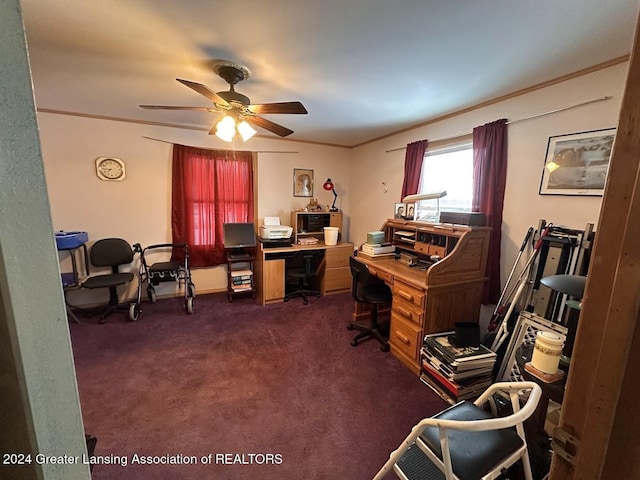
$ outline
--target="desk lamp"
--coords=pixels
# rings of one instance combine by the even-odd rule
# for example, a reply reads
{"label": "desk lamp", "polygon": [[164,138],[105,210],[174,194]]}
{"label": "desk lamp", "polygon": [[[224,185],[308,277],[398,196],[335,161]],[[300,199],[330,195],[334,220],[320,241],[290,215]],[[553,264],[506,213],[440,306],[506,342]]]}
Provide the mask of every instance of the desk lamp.
{"label": "desk lamp", "polygon": [[[540,281],[541,284],[546,286],[550,289],[574,298],[567,300],[566,305],[571,308],[580,311],[582,305],[581,300],[584,294],[587,276],[577,275],[560,274],[543,277]],[[560,361],[565,364],[569,364],[571,357],[577,329],[577,318],[570,316],[567,322],[567,332],[566,341]]]}
{"label": "desk lamp", "polygon": [[[447,191],[438,191],[440,192],[435,192],[416,194],[408,195],[403,198],[401,202],[406,203],[419,202],[423,200],[429,200],[436,199],[437,203],[436,208],[435,222],[439,220],[439,213],[440,209],[439,204],[439,199],[447,195]],[[417,204],[420,205],[420,203]]]}
{"label": "desk lamp", "polygon": [[334,195],[334,200],[332,205],[330,209],[331,212],[335,212],[340,211],[335,206],[336,201],[338,196],[336,192],[335,191],[335,187],[333,183],[330,178],[328,178],[323,185],[323,189],[328,191],[332,191]]}

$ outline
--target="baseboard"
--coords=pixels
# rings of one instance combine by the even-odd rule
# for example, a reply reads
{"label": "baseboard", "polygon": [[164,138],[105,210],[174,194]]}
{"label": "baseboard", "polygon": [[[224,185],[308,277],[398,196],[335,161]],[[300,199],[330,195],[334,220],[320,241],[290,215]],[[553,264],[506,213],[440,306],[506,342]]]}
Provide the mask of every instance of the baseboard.
{"label": "baseboard", "polygon": [[[97,302],[99,303],[76,304],[72,305],[71,308],[84,309],[90,309],[102,307],[106,305],[106,302]],[[211,289],[201,290],[196,289],[196,296],[201,295],[221,293],[226,293],[226,288],[215,288]],[[161,294],[156,296],[157,300],[173,298],[180,298],[184,296],[184,292],[173,292],[171,293],[167,293]],[[133,303],[137,300],[137,296],[125,299],[120,299],[121,304]],[[149,302],[145,292],[142,293],[141,303]]]}

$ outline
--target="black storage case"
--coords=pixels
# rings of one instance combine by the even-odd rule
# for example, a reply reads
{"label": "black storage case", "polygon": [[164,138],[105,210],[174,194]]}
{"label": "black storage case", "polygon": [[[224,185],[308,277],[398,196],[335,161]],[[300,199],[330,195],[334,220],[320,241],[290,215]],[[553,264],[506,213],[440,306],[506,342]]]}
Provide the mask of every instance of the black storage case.
{"label": "black storage case", "polygon": [[486,223],[485,214],[480,212],[440,212],[440,223],[446,223],[463,225],[468,226],[484,226]]}

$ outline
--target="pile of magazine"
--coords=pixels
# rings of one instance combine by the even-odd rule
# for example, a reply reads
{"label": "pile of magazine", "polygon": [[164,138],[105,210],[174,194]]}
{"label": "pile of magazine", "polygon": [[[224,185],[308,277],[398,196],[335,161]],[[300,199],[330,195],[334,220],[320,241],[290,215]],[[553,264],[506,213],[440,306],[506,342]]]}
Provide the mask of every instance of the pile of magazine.
{"label": "pile of magazine", "polygon": [[445,332],[425,335],[421,352],[421,372],[420,379],[445,400],[454,403],[464,400],[476,399],[492,382],[492,373],[496,360],[496,353],[481,344],[477,347],[467,347],[455,345],[454,332]]}

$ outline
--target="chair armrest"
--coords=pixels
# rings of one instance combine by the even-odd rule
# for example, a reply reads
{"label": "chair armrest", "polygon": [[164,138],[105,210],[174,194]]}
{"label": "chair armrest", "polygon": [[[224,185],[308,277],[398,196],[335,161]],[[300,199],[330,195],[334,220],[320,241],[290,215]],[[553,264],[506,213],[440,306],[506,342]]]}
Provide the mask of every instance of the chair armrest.
{"label": "chair armrest", "polygon": [[498,391],[506,391],[515,394],[522,390],[530,390],[530,394],[524,406],[510,415],[504,417],[500,417],[482,420],[465,421],[457,420],[447,420],[435,418],[426,418],[420,421],[414,428],[420,432],[426,427],[435,427],[449,429],[472,431],[480,431],[500,429],[512,427],[523,422],[532,415],[538,404],[542,391],[540,386],[533,382],[500,382],[491,385],[474,403],[477,407],[486,402],[492,395]]}

